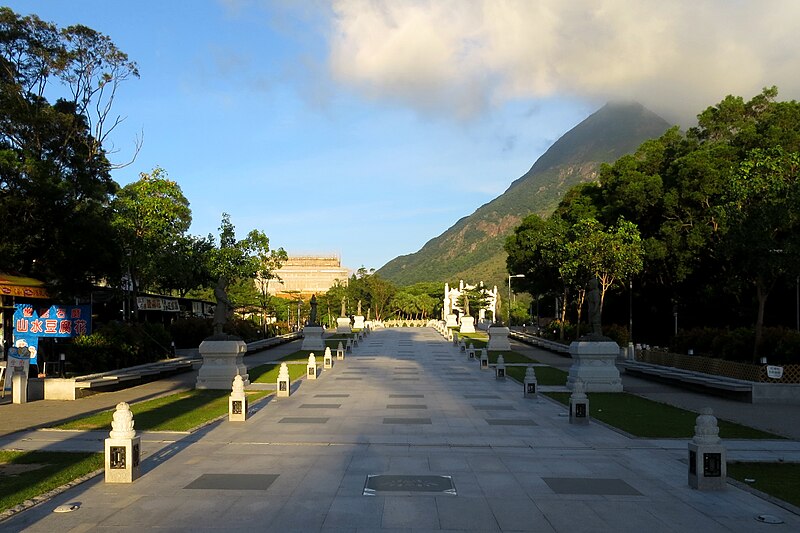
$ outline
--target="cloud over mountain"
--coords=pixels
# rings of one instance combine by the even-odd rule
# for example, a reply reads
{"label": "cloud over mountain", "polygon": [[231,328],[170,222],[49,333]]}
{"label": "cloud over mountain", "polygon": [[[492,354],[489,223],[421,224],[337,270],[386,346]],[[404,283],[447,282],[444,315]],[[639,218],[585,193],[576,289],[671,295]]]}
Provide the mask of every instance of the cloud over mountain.
{"label": "cloud over mountain", "polygon": [[335,79],[375,99],[392,101],[424,111],[438,110],[460,117],[470,117],[509,100],[566,97],[603,101],[611,99],[634,99],[686,123],[699,111],[730,93],[750,97],[768,85],[779,85],[782,98],[800,98],[800,49],[795,42],[800,30],[800,2],[793,0],[568,0],[410,0],[334,0],[330,42],[330,66]]}

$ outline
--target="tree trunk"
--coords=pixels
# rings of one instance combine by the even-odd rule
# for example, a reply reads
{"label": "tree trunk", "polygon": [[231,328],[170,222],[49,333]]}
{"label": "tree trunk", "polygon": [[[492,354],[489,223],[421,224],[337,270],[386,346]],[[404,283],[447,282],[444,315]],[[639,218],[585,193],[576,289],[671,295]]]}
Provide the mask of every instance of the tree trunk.
{"label": "tree trunk", "polygon": [[766,302],[769,294],[769,290],[765,285],[763,278],[759,276],[756,281],[756,285],[758,305],[757,319],[755,326],[755,339],[753,357],[755,363],[759,363],[759,352],[763,334],[763,326]]}
{"label": "tree trunk", "polygon": [[582,307],[584,303],[586,294],[586,290],[582,289],[578,291],[577,306],[577,315],[576,338],[580,338],[581,334],[581,327]]}
{"label": "tree trunk", "polygon": [[567,306],[567,292],[566,287],[563,292],[562,298],[560,324],[560,328],[559,339],[564,342],[565,330],[565,321]]}

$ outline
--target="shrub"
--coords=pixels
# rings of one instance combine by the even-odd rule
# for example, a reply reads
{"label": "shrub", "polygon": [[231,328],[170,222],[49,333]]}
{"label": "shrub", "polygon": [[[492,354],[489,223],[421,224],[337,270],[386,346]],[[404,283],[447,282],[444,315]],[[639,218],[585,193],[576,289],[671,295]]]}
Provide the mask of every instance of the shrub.
{"label": "shrub", "polygon": [[212,335],[213,331],[212,320],[207,318],[192,317],[177,320],[170,325],[170,332],[177,348],[197,348],[204,339]]}
{"label": "shrub", "polygon": [[[753,358],[753,354],[755,339],[755,331],[751,328],[738,328],[733,330],[718,328],[696,328],[691,330],[682,331],[673,339],[671,350],[678,353],[686,353],[691,348],[696,355],[702,355],[736,361],[751,362]],[[795,363],[800,362],[800,333],[794,330],[785,328],[764,328],[759,354],[766,357],[770,363]]]}
{"label": "shrub", "polygon": [[168,353],[170,337],[161,324],[111,322],[102,326],[89,335],[76,337],[66,350],[72,372],[78,375],[101,372],[134,366],[158,360]]}
{"label": "shrub", "polygon": [[620,347],[625,347],[628,345],[630,338],[628,328],[615,324],[611,324],[602,327],[602,334],[614,340]]}

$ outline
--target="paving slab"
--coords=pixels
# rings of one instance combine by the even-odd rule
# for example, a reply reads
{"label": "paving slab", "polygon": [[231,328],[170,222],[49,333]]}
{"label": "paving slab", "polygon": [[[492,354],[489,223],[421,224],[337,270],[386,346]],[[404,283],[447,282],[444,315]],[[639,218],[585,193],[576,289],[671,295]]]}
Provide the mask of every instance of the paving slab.
{"label": "paving slab", "polygon": [[[194,433],[143,433],[143,476],[130,485],[106,485],[99,476],[0,524],[0,531],[164,530],[169,531],[528,531],[556,532],[597,531],[754,531],[766,527],[754,519],[759,514],[774,514],[785,521],[769,531],[800,531],[800,516],[730,485],[718,494],[692,490],[687,485],[686,441],[633,439],[597,423],[581,427],[569,425],[563,406],[547,399],[523,399],[521,385],[511,380],[499,381],[476,365],[464,367],[474,382],[459,382],[435,363],[432,353],[459,353],[431,328],[394,328],[375,331],[345,360],[322,372],[317,381],[303,381],[290,397],[267,402],[244,423],[218,421]],[[0,447],[56,448],[62,446],[100,448],[103,432],[55,432],[39,430],[0,436]],[[730,455],[757,457],[796,457],[800,444],[790,441],[730,441]],[[394,480],[396,487],[409,489],[443,475],[452,480],[456,495],[384,489],[364,496],[369,478]],[[393,374],[412,365],[420,372],[417,382],[398,382]],[[342,380],[361,360],[371,359],[360,381]],[[81,506],[70,514],[54,514],[54,507],[78,501]],[[397,359],[400,345],[413,362]]]}

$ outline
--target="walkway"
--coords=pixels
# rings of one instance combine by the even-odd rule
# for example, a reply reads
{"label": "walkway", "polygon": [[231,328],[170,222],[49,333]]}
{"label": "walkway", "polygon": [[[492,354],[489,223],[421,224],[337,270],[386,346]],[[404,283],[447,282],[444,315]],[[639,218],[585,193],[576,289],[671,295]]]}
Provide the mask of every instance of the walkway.
{"label": "walkway", "polygon": [[[291,398],[273,399],[257,407],[246,423],[220,422],[167,443],[144,445],[143,476],[131,485],[105,485],[100,476],[1,524],[0,531],[67,531],[160,529],[174,531],[468,531],[722,531],[800,531],[800,517],[732,486],[720,493],[703,493],[687,488],[686,442],[630,439],[597,423],[582,427],[568,424],[563,407],[545,399],[525,400],[517,382],[495,380],[492,372],[481,370],[431,329],[393,329],[376,331],[346,359],[315,381],[303,381]],[[764,525],[754,518],[764,513],[781,517],[784,525]],[[54,507],[80,501],[80,508],[70,514],[53,514]],[[788,454],[800,453],[800,445],[792,441],[777,443]],[[373,475],[407,475],[411,478],[377,477]]]}

